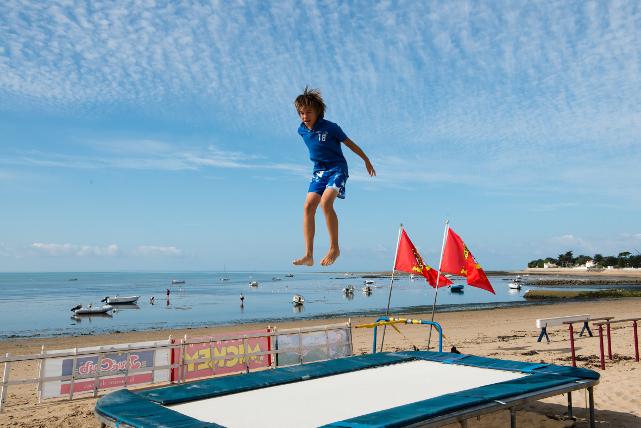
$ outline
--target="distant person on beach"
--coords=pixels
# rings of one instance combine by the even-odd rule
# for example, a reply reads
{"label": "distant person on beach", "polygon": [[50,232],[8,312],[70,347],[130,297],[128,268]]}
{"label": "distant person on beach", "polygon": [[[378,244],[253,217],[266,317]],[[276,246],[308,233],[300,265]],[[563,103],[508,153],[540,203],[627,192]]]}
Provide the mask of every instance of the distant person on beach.
{"label": "distant person on beach", "polygon": [[244,300],[245,298],[243,294],[241,292],[240,297],[240,303],[242,307],[244,304]]}
{"label": "distant person on beach", "polygon": [[166,292],[167,299],[169,299],[170,293],[170,289],[168,288],[167,287]]}
{"label": "distant person on beach", "polygon": [[155,304],[155,298],[153,295],[150,299],[150,304],[153,305]]}
{"label": "distant person on beach", "polygon": [[303,93],[295,99],[294,106],[302,121],[298,129],[299,134],[308,148],[310,155],[310,160],[314,163],[312,175],[304,207],[304,234],[306,249],[304,257],[292,261],[294,265],[313,266],[313,249],[315,230],[315,217],[316,209],[320,205],[324,213],[330,240],[330,247],[328,252],[321,261],[321,266],[328,266],[334,263],[340,254],[338,238],[338,219],[333,205],[336,198],[345,199],[345,186],[348,176],[348,166],[341,147],[342,143],[363,159],[368,174],[373,177],[377,174],[369,159],[360,147],[346,136],[339,125],[324,119],[324,115],[326,107],[319,90],[306,87]]}

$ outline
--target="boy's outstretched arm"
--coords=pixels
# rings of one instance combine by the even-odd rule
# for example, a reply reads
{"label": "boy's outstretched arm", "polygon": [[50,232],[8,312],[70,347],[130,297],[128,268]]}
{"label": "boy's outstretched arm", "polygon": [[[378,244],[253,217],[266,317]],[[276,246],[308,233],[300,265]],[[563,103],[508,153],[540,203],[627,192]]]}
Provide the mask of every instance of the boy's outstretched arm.
{"label": "boy's outstretched arm", "polygon": [[358,145],[348,138],[347,137],[343,143],[356,154],[364,160],[367,171],[370,176],[376,176],[376,172],[368,157]]}

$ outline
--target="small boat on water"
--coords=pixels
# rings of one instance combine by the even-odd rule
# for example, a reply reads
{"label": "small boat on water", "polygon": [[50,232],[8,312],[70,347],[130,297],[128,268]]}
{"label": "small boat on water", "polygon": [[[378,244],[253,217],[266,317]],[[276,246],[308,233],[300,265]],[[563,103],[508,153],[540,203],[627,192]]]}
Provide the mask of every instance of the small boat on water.
{"label": "small boat on water", "polygon": [[295,294],[292,299],[292,303],[297,306],[299,305],[303,305],[305,301],[303,296],[298,294]]}
{"label": "small boat on water", "polygon": [[254,288],[259,286],[259,283],[257,281],[253,280],[254,281],[250,281],[249,284],[250,287],[254,287]]}
{"label": "small boat on water", "polygon": [[223,277],[219,279],[222,281],[229,281],[230,279],[231,278]]}
{"label": "small boat on water", "polygon": [[343,288],[343,294],[348,295],[353,295],[354,293],[354,286],[350,284]]}
{"label": "small boat on water", "polygon": [[170,282],[173,284],[185,284],[185,280],[180,280],[174,279]]}
{"label": "small boat on water", "polygon": [[371,285],[366,285],[362,288],[362,292],[367,295],[368,295],[372,294],[373,290],[373,287],[369,286]]}
{"label": "small boat on water", "polygon": [[515,281],[517,280],[510,282],[508,285],[509,288],[515,290],[520,290],[522,287],[522,285],[520,281]]}
{"label": "small boat on water", "polygon": [[81,315],[85,315],[104,314],[111,312],[113,309],[113,307],[109,305],[105,305],[97,307],[92,306],[94,305],[88,304],[90,305],[86,306],[79,305],[71,309],[75,316]]}
{"label": "small boat on water", "polygon": [[281,281],[282,279],[283,278],[277,277],[272,277],[272,281]]}
{"label": "small boat on water", "polygon": [[515,290],[519,290],[522,288],[523,280],[522,282],[522,278],[520,275],[516,275],[518,276],[512,280],[508,285],[509,288]]}
{"label": "small boat on water", "polygon": [[372,280],[364,280],[364,284],[368,285],[373,284],[374,284],[374,281]]}
{"label": "small boat on water", "polygon": [[140,297],[141,296],[119,296],[117,295],[112,297],[108,296],[101,300],[101,302],[103,302],[107,304],[107,305],[122,304],[135,304]]}
{"label": "small boat on water", "polygon": [[285,277],[288,278],[293,278],[294,276],[294,274],[293,274],[289,273],[291,274],[286,274]]}
{"label": "small boat on water", "polygon": [[450,292],[455,293],[460,293],[464,292],[464,286],[461,284],[454,284],[450,286]]}

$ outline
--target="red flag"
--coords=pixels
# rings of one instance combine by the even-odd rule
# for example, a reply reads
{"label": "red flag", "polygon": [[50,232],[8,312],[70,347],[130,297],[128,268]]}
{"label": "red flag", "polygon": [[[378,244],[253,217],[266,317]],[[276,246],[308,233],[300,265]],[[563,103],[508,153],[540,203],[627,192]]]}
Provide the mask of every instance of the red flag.
{"label": "red flag", "polygon": [[468,284],[488,291],[495,294],[494,290],[483,270],[480,265],[476,262],[472,254],[461,239],[452,229],[448,229],[448,233],[440,267],[441,272],[449,273],[466,277]]}
{"label": "red flag", "polygon": [[[404,229],[401,230],[401,236],[398,245],[397,254],[395,262],[394,269],[410,273],[422,274],[426,279],[427,282],[433,287],[435,287],[437,282],[438,272],[423,262],[423,260],[406,233]],[[446,277],[441,275],[439,281],[439,288],[453,283]]]}

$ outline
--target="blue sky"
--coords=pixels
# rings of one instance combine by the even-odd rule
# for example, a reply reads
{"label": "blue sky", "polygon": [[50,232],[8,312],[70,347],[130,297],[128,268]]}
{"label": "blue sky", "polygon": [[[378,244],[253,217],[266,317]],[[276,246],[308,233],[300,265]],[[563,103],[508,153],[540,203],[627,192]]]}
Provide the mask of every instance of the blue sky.
{"label": "blue sky", "polygon": [[[486,269],[519,268],[532,259],[571,250],[587,254],[641,250],[641,194],[638,189],[641,154],[641,7],[637,1],[498,2],[494,1],[393,2],[293,1],[263,2],[32,2],[5,0],[0,5],[0,271],[209,269],[248,270],[290,270],[290,260],[303,254],[302,209],[312,164],[296,130],[299,122],[291,102],[306,84],[321,89],[328,106],[327,118],[338,123],[369,155],[379,175],[369,179],[359,158],[347,152],[350,169],[346,201],[338,201],[342,255],[332,270],[391,269],[398,225],[401,221],[430,264],[436,265],[445,217]],[[328,243],[321,212],[317,218],[317,260],[325,253]]]}

